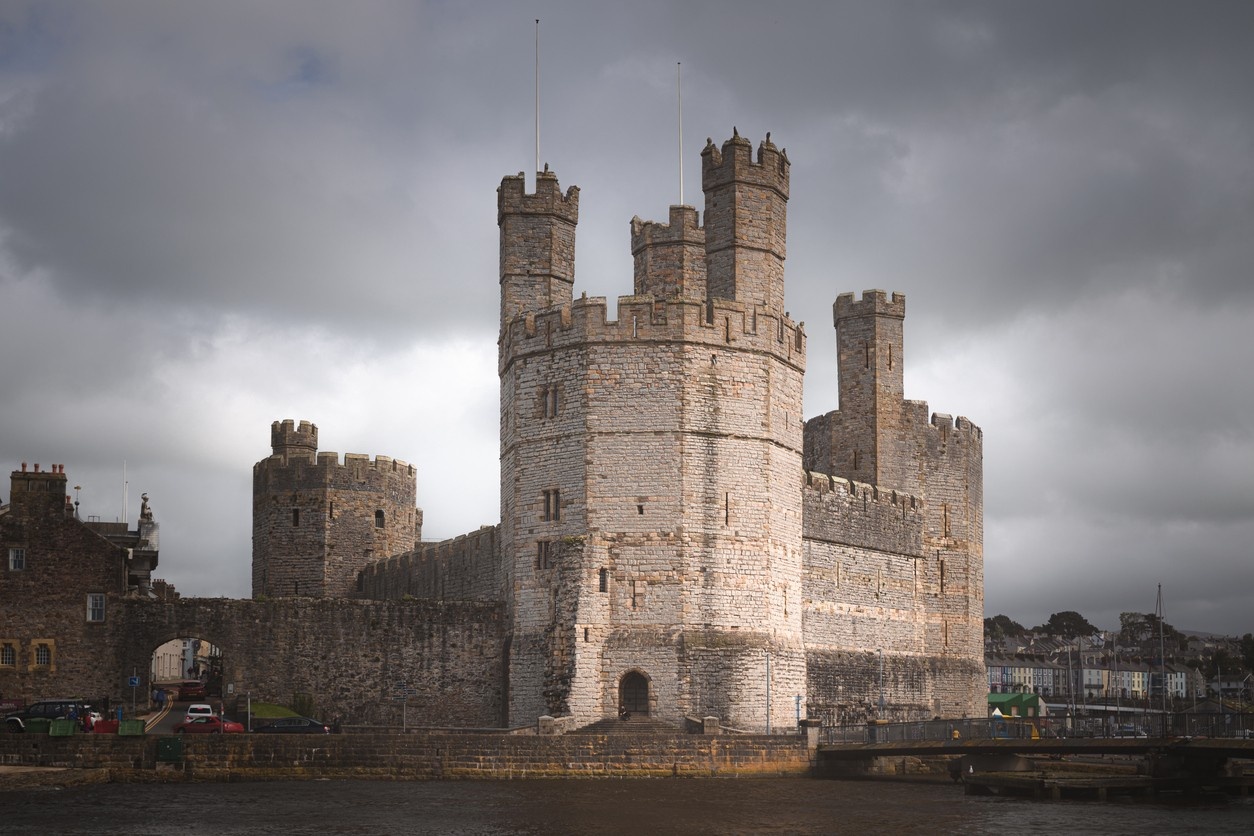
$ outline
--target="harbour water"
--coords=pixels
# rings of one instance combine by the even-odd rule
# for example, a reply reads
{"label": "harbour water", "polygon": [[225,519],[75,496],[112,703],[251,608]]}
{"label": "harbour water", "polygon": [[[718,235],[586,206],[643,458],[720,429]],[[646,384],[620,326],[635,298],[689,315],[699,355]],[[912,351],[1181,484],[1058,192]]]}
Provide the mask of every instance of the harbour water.
{"label": "harbour water", "polygon": [[1244,834],[1254,832],[1254,798],[1189,806],[1139,802],[1039,802],[1022,799],[965,796],[959,786],[930,783],[860,782],[808,779],[640,779],[632,780],[566,780],[406,782],[327,780],[224,783],[103,784],[59,789],[51,787],[0,792],[0,834],[115,834],[119,836],[284,835],[459,834],[463,836],[505,836],[509,834],[796,834],[858,833],[929,834],[1134,834],[1159,833]]}

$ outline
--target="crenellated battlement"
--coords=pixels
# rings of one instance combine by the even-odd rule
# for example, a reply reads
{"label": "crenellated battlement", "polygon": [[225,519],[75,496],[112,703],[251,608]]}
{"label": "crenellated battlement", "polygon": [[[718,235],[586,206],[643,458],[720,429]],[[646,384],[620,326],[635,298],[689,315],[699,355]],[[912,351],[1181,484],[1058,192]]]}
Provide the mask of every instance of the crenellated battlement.
{"label": "crenellated battlement", "polygon": [[839,294],[833,306],[834,321],[837,327],[842,319],[867,316],[887,316],[904,319],[906,298],[903,293],[893,292],[890,297],[883,289],[864,290],[861,299],[855,299],[853,293]]}
{"label": "crenellated battlement", "polygon": [[578,222],[579,186],[570,186],[563,195],[555,172],[550,171],[546,163],[544,170],[537,173],[535,194],[526,193],[525,175],[522,171],[516,175],[503,177],[498,192],[498,225],[507,214],[551,215],[573,224]]}
{"label": "crenellated battlement", "polygon": [[698,343],[715,348],[764,352],[778,357],[797,367],[804,367],[806,344],[804,325],[760,307],[748,309],[742,303],[721,299],[701,301],[684,299],[658,300],[651,296],[623,296],[618,298],[617,319],[609,319],[606,298],[584,296],[569,305],[517,317],[503,329],[501,351],[502,369],[517,357],[556,349],[567,349],[583,344],[613,342],[659,342]]}
{"label": "crenellated battlement", "polygon": [[930,425],[943,434],[956,433],[977,440],[982,440],[982,429],[964,416],[958,416],[956,420],[950,415],[943,413],[932,413],[930,420]]}
{"label": "crenellated battlement", "polygon": [[306,453],[312,455],[317,449],[317,426],[308,421],[301,420],[298,425],[291,419],[280,421],[274,421],[271,426],[271,444],[275,455],[282,455],[290,453]]}
{"label": "crenellated battlement", "polygon": [[277,454],[254,464],[254,473],[299,467],[305,469],[315,468],[334,473],[339,472],[363,475],[367,472],[388,475],[394,474],[401,478],[409,479],[416,478],[416,468],[405,461],[380,455],[372,459],[368,454],[345,453],[342,459],[339,453],[331,451],[321,451],[310,457],[291,456],[285,459]]}
{"label": "crenellated battlement", "polygon": [[878,486],[847,479],[840,477],[803,469],[802,488],[819,494],[842,493],[857,500],[912,511],[922,511],[923,500],[917,496],[893,489],[885,489]]}
{"label": "crenellated battlement", "polygon": [[631,219],[631,249],[634,256],[647,247],[675,244],[704,245],[705,237],[704,229],[699,226],[699,213],[694,207],[686,205],[672,205],[669,210],[669,222],[664,224],[654,221],[645,221],[636,216]]}
{"label": "crenellated battlement", "polygon": [[779,149],[771,142],[769,133],[759,146],[755,161],[752,152],[752,143],[740,135],[734,127],[732,138],[725,141],[720,149],[707,137],[707,144],[702,151],[702,187],[707,192],[734,182],[747,183],[776,190],[786,200],[789,194],[790,166],[786,151]]}
{"label": "crenellated battlement", "polygon": [[811,540],[907,556],[918,557],[924,555],[924,532],[926,525],[925,503],[921,498],[904,492],[850,480],[837,476],[806,470],[802,474],[803,537]]}

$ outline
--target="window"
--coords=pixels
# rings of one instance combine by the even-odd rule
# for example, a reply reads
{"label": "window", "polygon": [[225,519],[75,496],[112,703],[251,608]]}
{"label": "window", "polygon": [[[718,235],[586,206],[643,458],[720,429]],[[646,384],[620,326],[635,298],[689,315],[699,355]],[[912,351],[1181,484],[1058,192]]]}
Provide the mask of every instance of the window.
{"label": "window", "polygon": [[543,491],[544,501],[544,514],[543,519],[546,521],[560,521],[560,492],[557,488]]}
{"label": "window", "polygon": [[551,541],[542,540],[537,542],[537,551],[535,563],[535,567],[538,571],[550,568],[552,555]]}
{"label": "window", "polygon": [[34,646],[34,664],[38,667],[49,667],[52,663],[52,650],[50,644],[44,642],[40,642]]}
{"label": "window", "polygon": [[559,405],[559,389],[555,386],[545,386],[540,390],[541,400],[541,406],[540,411],[543,418],[548,419],[556,418],[558,413]]}
{"label": "window", "polygon": [[15,667],[17,658],[16,649],[13,643],[7,642],[0,644],[0,667]]}
{"label": "window", "polygon": [[607,592],[608,586],[608,570],[604,568],[599,570],[599,592]]}
{"label": "window", "polygon": [[105,595],[100,593],[89,593],[87,596],[87,622],[104,622],[105,618]]}
{"label": "window", "polygon": [[299,509],[292,509],[292,523],[293,527],[298,527],[300,523],[300,513]]}
{"label": "window", "polygon": [[16,571],[24,570],[26,566],[25,550],[22,548],[10,548],[8,553],[9,557],[9,570]]}
{"label": "window", "polygon": [[383,510],[377,510],[375,513],[375,527],[381,529],[385,527],[385,516]]}

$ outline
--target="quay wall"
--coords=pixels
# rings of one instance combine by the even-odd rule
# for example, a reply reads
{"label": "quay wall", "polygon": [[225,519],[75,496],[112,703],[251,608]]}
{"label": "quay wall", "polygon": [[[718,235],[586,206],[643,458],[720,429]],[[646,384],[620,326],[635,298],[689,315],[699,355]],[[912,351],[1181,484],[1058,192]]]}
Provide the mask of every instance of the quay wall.
{"label": "quay wall", "polygon": [[[190,736],[182,740],[182,762],[159,760],[159,743],[170,737],[0,735],[0,765],[110,770],[111,781],[132,781],[170,779],[205,780],[337,777],[373,778],[397,780],[553,778],[558,777],[626,777],[801,776],[810,774],[813,754],[804,737],[752,735],[692,735],[676,737],[574,734],[555,736],[492,734],[348,734],[317,737],[249,734]],[[168,759],[168,742],[160,747]]]}

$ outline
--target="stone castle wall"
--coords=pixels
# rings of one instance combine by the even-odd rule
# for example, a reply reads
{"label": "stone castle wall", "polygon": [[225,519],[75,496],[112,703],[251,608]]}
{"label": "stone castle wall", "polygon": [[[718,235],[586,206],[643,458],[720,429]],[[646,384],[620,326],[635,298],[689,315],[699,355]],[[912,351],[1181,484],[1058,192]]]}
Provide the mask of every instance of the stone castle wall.
{"label": "stone castle wall", "polygon": [[[983,560],[982,431],[967,419],[929,413],[927,403],[903,398],[905,296],[872,289],[858,298],[842,293],[833,306],[840,374],[840,409],[808,420],[805,427],[805,467],[831,474],[834,491],[821,503],[807,502],[807,557],[818,605],[807,611],[807,646],[811,651],[812,697],[819,682],[844,683],[817,699],[833,717],[858,711],[849,695],[850,669],[867,650],[868,637],[849,628],[871,626],[882,631],[873,650],[885,652],[885,669],[906,672],[892,680],[907,685],[899,700],[887,694],[894,716],[978,716],[982,711],[982,676]],[[901,499],[901,520],[880,513],[849,519],[859,493],[864,501],[877,496]],[[867,481],[876,488],[848,488]]]}
{"label": "stone castle wall", "polygon": [[483,526],[478,531],[436,543],[423,543],[411,552],[396,555],[365,567],[359,575],[358,591],[359,597],[382,600],[408,597],[447,601],[502,601],[506,598],[499,546],[499,526]]}
{"label": "stone castle wall", "polygon": [[312,700],[318,717],[326,719],[339,714],[351,723],[400,725],[404,698],[407,723],[414,725],[490,727],[502,724],[505,683],[501,662],[506,632],[503,607],[497,602],[375,601],[323,598],[289,598],[264,601],[185,598],[166,602],[128,599],[98,648],[97,660],[118,658],[121,669],[108,672],[124,683],[123,671],[146,671],[153,649],[172,638],[192,636],[208,641],[222,651],[225,700],[249,692],[254,700],[291,704],[294,694],[307,694]]}

